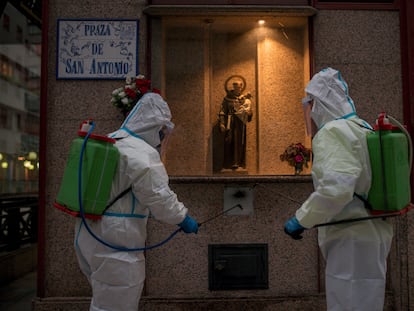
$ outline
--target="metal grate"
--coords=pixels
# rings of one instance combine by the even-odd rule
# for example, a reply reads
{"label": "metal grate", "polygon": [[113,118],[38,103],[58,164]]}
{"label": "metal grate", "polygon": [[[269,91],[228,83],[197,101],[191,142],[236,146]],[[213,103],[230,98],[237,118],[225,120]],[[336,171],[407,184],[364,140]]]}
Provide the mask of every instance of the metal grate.
{"label": "metal grate", "polygon": [[268,248],[267,244],[220,244],[216,245],[209,245],[209,290],[230,290],[253,289],[268,289]]}

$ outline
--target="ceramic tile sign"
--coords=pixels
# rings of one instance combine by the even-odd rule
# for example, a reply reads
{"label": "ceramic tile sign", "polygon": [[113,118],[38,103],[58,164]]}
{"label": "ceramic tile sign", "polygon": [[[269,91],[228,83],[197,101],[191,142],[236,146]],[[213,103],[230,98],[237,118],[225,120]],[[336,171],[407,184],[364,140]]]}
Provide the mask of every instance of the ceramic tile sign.
{"label": "ceramic tile sign", "polygon": [[125,79],[126,77],[138,75],[138,46],[139,20],[119,20],[71,19],[58,19],[57,28],[57,68],[56,73],[57,79]]}

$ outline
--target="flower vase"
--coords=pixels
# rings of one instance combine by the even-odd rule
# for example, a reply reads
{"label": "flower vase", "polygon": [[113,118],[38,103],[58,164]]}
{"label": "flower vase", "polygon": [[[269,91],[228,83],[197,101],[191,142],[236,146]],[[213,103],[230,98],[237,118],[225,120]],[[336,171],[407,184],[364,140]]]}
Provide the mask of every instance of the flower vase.
{"label": "flower vase", "polygon": [[296,164],[295,167],[295,175],[300,175],[300,174],[302,171],[302,165],[298,164]]}

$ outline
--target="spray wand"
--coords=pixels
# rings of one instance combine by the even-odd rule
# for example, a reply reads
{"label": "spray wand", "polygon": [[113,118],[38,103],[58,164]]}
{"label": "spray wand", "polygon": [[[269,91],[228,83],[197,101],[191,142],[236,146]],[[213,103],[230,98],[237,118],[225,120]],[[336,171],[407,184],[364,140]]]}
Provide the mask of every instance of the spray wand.
{"label": "spray wand", "polygon": [[238,207],[242,210],[243,209],[241,205],[239,204],[237,204],[233,206],[214,216],[200,223],[198,223],[198,225],[199,227],[204,224],[209,222],[222,215],[237,207]]}
{"label": "spray wand", "polygon": [[381,214],[367,216],[363,217],[347,219],[318,224],[311,228],[315,228],[327,226],[341,224],[355,222],[368,220],[380,218],[383,219],[391,217],[394,217],[406,214],[409,210],[411,210],[414,206],[411,202],[404,209],[397,211],[393,212],[389,212]]}
{"label": "spray wand", "polygon": [[[362,221],[381,218],[382,219],[399,216],[406,214],[409,211],[414,208],[414,204],[413,203],[409,203],[405,208],[397,211],[390,212],[378,214],[375,214],[367,216],[348,219],[345,219],[318,224],[310,228],[311,229],[321,227],[326,227],[326,226],[342,224]],[[286,199],[299,204],[303,204],[301,202],[281,193],[277,193]]]}

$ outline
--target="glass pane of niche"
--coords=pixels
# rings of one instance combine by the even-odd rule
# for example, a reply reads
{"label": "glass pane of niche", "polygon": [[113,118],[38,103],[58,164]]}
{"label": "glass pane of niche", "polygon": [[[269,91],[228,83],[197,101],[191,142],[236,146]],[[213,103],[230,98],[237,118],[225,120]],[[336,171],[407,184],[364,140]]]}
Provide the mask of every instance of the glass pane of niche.
{"label": "glass pane of niche", "polygon": [[[294,175],[295,169],[286,161],[281,161],[280,156],[290,144],[300,143],[309,148],[311,140],[306,134],[301,100],[304,95],[304,88],[309,79],[310,66],[307,17],[275,16],[263,18],[264,24],[259,24],[259,17],[248,16],[236,17],[232,16],[205,18],[167,16],[152,20],[151,64],[153,84],[160,86],[172,112],[175,129],[168,142],[165,160],[168,173],[173,176]],[[310,174],[310,168],[305,167],[301,174]]]}

